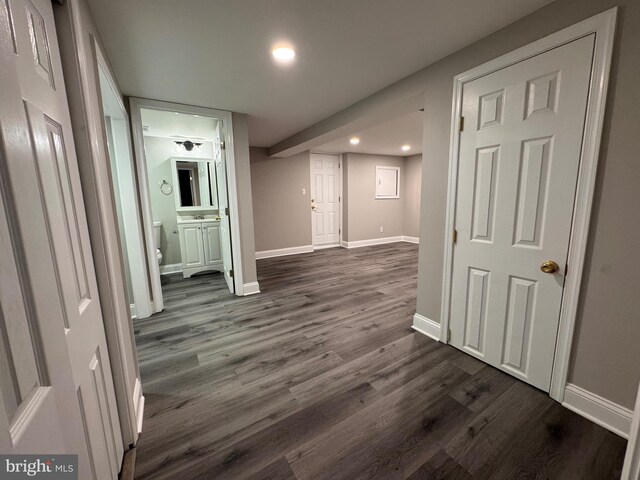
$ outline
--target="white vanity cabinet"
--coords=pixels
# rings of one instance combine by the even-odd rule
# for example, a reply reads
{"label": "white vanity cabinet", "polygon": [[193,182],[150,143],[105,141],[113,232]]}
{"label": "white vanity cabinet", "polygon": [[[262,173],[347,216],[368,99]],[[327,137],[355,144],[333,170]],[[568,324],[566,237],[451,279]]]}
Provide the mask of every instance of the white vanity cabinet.
{"label": "white vanity cabinet", "polygon": [[181,251],[183,272],[183,277],[187,278],[196,273],[206,271],[223,271],[220,243],[220,222],[215,220],[204,220],[200,221],[187,221],[178,223],[179,238]]}

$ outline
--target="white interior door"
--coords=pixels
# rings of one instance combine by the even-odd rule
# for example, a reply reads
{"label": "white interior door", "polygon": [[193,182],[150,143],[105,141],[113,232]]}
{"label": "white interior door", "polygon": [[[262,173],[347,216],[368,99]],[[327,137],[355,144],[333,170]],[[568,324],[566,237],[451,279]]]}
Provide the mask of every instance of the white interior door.
{"label": "white interior door", "polygon": [[339,155],[311,154],[311,183],[310,181],[312,228],[313,247],[335,245],[339,243],[339,169]]}
{"label": "white interior door", "polygon": [[[5,352],[10,352],[9,383],[2,382],[3,396],[13,400],[5,410],[9,431],[3,431],[3,446],[10,451],[48,453],[54,449],[80,454],[80,478],[116,479],[124,453],[93,262],[51,4],[50,0],[11,0],[0,5],[2,53],[2,125],[7,170],[3,164],[3,196],[10,213],[8,232],[3,229],[5,248],[2,261],[10,267],[6,274],[14,280],[11,285],[2,278],[2,294],[14,289],[13,305],[1,301],[7,336],[17,336],[5,344]],[[17,277],[8,256],[9,243],[17,262]],[[51,350],[58,338],[64,338],[64,350]],[[65,416],[78,417],[79,423],[66,425]],[[38,304],[46,298],[48,310],[38,311]],[[66,384],[61,376],[70,368],[71,375]],[[21,111],[13,110],[17,99]],[[57,443],[66,436],[66,446]],[[15,394],[6,397],[5,390]],[[28,267],[21,272],[24,261]],[[17,309],[15,315],[8,307]]]}
{"label": "white interior door", "polygon": [[[450,326],[452,345],[545,391],[549,391],[563,289],[586,108],[594,41],[593,34],[465,84],[463,90],[464,129],[461,133],[456,210],[457,243],[454,249]],[[556,262],[558,270],[548,273],[541,270],[546,261]]]}
{"label": "white interior door", "polygon": [[233,274],[232,243],[231,241],[230,220],[230,216],[228,194],[226,160],[222,146],[222,133],[220,129],[221,122],[218,122],[215,128],[214,153],[214,157],[216,169],[216,181],[220,222],[220,247],[223,265],[223,272],[230,292],[235,293]]}

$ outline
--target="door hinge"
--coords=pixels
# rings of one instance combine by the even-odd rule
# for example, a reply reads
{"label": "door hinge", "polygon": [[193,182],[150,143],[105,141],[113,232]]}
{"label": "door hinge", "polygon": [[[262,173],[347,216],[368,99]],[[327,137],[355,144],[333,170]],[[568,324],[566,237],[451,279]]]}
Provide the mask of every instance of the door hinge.
{"label": "door hinge", "polygon": [[463,116],[460,117],[459,127],[459,131],[462,132],[463,132],[464,128],[464,123],[465,117]]}
{"label": "door hinge", "polygon": [[228,216],[229,216],[229,207],[225,207],[225,215]]}
{"label": "door hinge", "polygon": [[339,229],[339,234],[341,234],[341,229]]}
{"label": "door hinge", "polygon": [[226,141],[220,141],[220,148],[223,150],[225,150],[226,147],[225,142]]}
{"label": "door hinge", "polygon": [[565,264],[565,269],[564,274],[565,278],[568,274],[568,264]]}
{"label": "door hinge", "polygon": [[447,329],[446,336],[446,342],[449,343],[450,343],[451,339],[451,329]]}
{"label": "door hinge", "polygon": [[229,271],[230,278],[231,276],[233,279],[234,275],[234,271],[235,270],[231,269]]}
{"label": "door hinge", "polygon": [[455,245],[457,242],[457,229],[453,229],[452,240]]}
{"label": "door hinge", "polygon": [[339,203],[341,201],[341,197],[339,195],[338,199]]}

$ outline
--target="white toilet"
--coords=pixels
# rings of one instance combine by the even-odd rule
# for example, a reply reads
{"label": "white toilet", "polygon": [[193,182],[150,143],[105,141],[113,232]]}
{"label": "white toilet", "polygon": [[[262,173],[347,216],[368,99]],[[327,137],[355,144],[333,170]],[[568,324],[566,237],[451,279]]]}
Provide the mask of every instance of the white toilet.
{"label": "white toilet", "polygon": [[153,222],[154,228],[154,240],[158,265],[160,265],[162,258],[162,254],[160,250],[161,246],[161,232],[162,222],[158,221]]}

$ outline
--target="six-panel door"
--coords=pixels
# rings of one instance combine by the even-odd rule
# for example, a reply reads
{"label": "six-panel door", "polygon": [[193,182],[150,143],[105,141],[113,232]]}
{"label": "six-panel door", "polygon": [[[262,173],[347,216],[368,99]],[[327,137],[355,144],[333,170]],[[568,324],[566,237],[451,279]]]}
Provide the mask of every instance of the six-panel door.
{"label": "six-panel door", "polygon": [[0,422],[3,452],[60,453],[79,453],[80,479],[117,479],[123,453],[123,446],[85,211],[51,2],[47,0],[5,0],[0,3],[2,70],[2,109],[3,146],[7,154],[3,170],[2,195],[6,202],[7,228],[3,229],[2,270],[2,294],[13,288],[16,295],[11,303],[2,302],[0,321],[11,323],[0,327],[11,334],[8,343],[4,345],[3,374],[0,386],[5,402],[5,421]]}
{"label": "six-panel door", "polygon": [[[464,85],[463,100],[464,129],[460,136],[460,147],[456,209],[457,243],[454,250],[450,327],[453,345],[545,391],[549,389],[557,334],[588,92],[594,37],[588,36],[480,78]],[[544,273],[540,267],[547,261],[554,261],[560,266],[556,272]]]}

